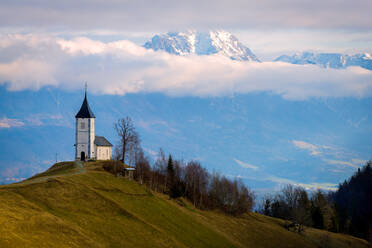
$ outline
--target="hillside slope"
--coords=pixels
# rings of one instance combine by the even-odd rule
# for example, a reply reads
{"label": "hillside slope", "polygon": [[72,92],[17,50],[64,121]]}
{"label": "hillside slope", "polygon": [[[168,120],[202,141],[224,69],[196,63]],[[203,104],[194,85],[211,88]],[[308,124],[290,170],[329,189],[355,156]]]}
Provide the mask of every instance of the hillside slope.
{"label": "hillside slope", "polygon": [[23,182],[0,187],[0,247],[187,247],[368,247],[368,242],[353,237],[307,228],[304,234],[300,235],[286,230],[283,226],[283,221],[258,214],[250,213],[238,218],[229,216],[213,211],[202,211],[194,208],[185,200],[171,200],[167,196],[150,191],[136,182],[112,175],[104,171],[100,162],[88,163],[63,162],[55,165],[45,172]]}

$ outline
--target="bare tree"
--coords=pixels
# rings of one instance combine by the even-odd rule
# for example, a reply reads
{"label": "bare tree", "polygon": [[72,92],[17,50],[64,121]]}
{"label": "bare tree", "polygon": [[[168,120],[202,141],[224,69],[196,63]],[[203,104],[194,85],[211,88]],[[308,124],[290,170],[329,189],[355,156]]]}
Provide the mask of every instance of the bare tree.
{"label": "bare tree", "polygon": [[157,160],[153,166],[152,173],[152,189],[156,191],[165,192],[166,190],[166,176],[167,164],[167,160],[164,153],[162,149],[160,149]]}
{"label": "bare tree", "polygon": [[131,118],[127,116],[127,117],[119,119],[114,125],[115,131],[116,131],[118,136],[119,136],[119,143],[120,159],[124,164],[125,162],[126,157],[129,154],[132,147],[136,147],[136,146],[139,142],[139,140],[137,132],[136,132]]}
{"label": "bare tree", "polygon": [[128,159],[128,165],[133,166],[135,166],[136,165],[137,157],[142,149],[140,145],[140,140],[139,135],[135,135],[133,138],[133,141],[129,144],[127,149],[126,156]]}
{"label": "bare tree", "polygon": [[136,166],[135,177],[136,180],[141,184],[145,183],[148,184],[149,184],[150,179],[150,175],[151,171],[149,160],[144,154],[143,150],[140,147],[137,151],[135,166]]}
{"label": "bare tree", "polygon": [[209,175],[205,168],[202,167],[199,162],[195,161],[190,161],[187,165],[185,169],[185,177],[186,189],[185,187],[187,197],[192,200],[194,206],[201,207],[203,207],[203,204],[207,195],[207,188],[209,180]]}
{"label": "bare tree", "polygon": [[121,158],[121,150],[119,146],[115,146],[114,150],[114,154],[113,156],[114,160],[120,160]]}
{"label": "bare tree", "polygon": [[209,188],[209,204],[212,209],[218,208],[229,214],[236,215],[242,214],[251,210],[253,206],[254,202],[254,195],[252,191],[244,185],[242,181],[236,179],[232,181],[225,177],[226,176],[221,176],[217,173],[213,173],[211,176]]}

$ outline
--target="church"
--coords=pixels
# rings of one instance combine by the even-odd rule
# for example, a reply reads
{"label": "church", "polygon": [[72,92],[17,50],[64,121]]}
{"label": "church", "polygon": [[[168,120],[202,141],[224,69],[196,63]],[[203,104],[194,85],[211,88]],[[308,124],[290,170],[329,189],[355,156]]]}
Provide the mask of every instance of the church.
{"label": "church", "polygon": [[76,131],[75,156],[75,160],[79,160],[83,161],[90,160],[112,160],[112,145],[104,136],[95,136],[95,116],[89,106],[87,98],[87,92],[85,89],[85,96],[81,107],[79,111],[75,116],[76,120]]}

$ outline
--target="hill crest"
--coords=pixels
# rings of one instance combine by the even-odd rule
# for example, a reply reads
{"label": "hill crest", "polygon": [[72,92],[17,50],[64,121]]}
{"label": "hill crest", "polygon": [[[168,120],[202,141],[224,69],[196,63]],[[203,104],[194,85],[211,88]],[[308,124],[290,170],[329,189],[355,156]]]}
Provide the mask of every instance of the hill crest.
{"label": "hill crest", "polygon": [[248,213],[238,217],[232,217],[216,211],[204,211],[196,209],[187,201],[183,199],[173,200],[167,196],[150,190],[134,181],[115,176],[105,171],[101,161],[80,164],[76,162],[64,162],[55,165],[45,172],[19,183],[0,186],[0,247],[110,247],[114,246],[137,247],[213,247],[318,247],[325,242],[329,243],[329,247],[347,247],[351,244],[355,247],[368,247],[365,241],[345,235],[330,233],[310,228],[306,229],[303,235],[288,231],[283,226],[284,221],[254,213]]}

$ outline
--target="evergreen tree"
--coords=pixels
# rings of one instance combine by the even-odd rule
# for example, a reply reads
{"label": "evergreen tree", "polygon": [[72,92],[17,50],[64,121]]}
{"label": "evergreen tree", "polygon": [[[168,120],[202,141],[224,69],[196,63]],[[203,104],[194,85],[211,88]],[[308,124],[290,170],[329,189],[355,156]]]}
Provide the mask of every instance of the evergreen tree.
{"label": "evergreen tree", "polygon": [[338,219],[338,227],[341,232],[345,232],[371,241],[372,237],[372,196],[372,161],[369,161],[365,166],[360,169],[347,181],[340,185],[338,190],[334,193],[333,198],[336,206]]}
{"label": "evergreen tree", "polygon": [[320,207],[318,206],[312,206],[312,219],[313,227],[320,229],[323,229],[324,227],[324,219],[322,211]]}
{"label": "evergreen tree", "polygon": [[170,189],[173,185],[174,181],[174,169],[173,160],[171,155],[169,155],[167,168],[167,172],[168,186]]}

